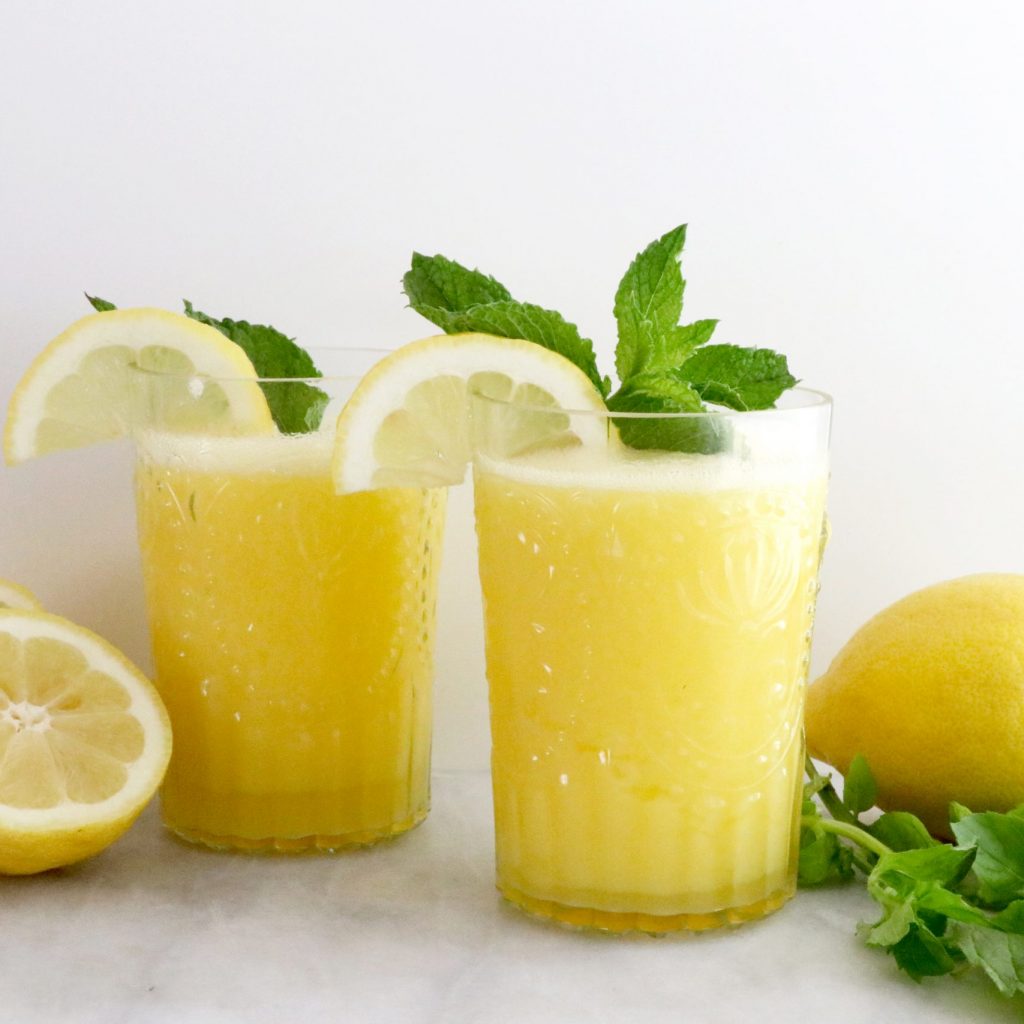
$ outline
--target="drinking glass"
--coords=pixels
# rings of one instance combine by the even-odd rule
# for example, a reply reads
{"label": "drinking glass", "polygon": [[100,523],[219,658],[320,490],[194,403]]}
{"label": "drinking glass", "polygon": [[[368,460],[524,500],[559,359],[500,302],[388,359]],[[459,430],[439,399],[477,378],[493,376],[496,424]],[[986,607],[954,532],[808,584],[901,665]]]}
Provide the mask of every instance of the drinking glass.
{"label": "drinking glass", "polygon": [[498,887],[507,900],[527,911],[568,924],[614,931],[700,930],[755,919],[780,907],[795,891],[803,760],[802,711],[825,522],[830,401],[824,394],[799,389],[786,394],[777,409],[753,412],[714,411],[676,415],[564,412],[476,394],[473,399],[476,515],[486,631]]}
{"label": "drinking glass", "polygon": [[[395,487],[343,496],[334,493],[331,470],[335,416],[363,372],[384,353],[340,351],[316,353],[328,377],[306,380],[215,379],[176,372],[133,371],[138,526],[157,685],[171,715],[175,749],[161,794],[166,826],[185,839],[218,848],[285,851],[330,850],[373,843],[421,823],[428,811],[435,603],[445,491]],[[216,411],[261,400],[256,387],[286,428],[233,437],[229,419]]]}

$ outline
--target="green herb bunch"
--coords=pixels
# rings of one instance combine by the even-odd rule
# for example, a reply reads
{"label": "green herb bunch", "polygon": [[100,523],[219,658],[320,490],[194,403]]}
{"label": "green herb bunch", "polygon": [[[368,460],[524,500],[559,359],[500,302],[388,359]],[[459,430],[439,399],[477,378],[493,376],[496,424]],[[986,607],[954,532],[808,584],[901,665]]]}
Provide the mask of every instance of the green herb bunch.
{"label": "green herb bunch", "polygon": [[859,926],[866,944],[890,952],[899,967],[916,980],[979,967],[1005,996],[1024,991],[1024,805],[1008,813],[974,812],[955,802],[950,809],[951,844],[934,839],[916,816],[907,812],[887,812],[867,823],[861,816],[875,804],[876,784],[865,758],[858,756],[849,766],[841,798],[829,777],[820,774],[808,758],[801,824],[799,883],[808,887],[865,876],[868,892],[883,910],[879,920]]}
{"label": "green herb bunch", "polygon": [[[770,409],[784,391],[796,384],[784,356],[768,349],[743,347],[731,344],[708,344],[719,321],[709,318],[681,325],[685,285],[680,266],[687,225],[680,225],[654,241],[635,257],[618,286],[613,305],[618,334],[615,361],[619,387],[599,371],[592,340],[582,337],[577,327],[557,312],[514,299],[508,289],[492,277],[444,257],[413,254],[411,268],[403,277],[403,289],[411,307],[447,333],[476,332],[528,340],[564,355],[586,373],[612,413],[689,413],[706,411],[709,404],[737,410]],[[624,419],[617,422],[624,441],[634,447],[689,451],[710,451],[720,447],[721,435],[704,422],[696,424],[684,418],[673,421],[650,419]]]}

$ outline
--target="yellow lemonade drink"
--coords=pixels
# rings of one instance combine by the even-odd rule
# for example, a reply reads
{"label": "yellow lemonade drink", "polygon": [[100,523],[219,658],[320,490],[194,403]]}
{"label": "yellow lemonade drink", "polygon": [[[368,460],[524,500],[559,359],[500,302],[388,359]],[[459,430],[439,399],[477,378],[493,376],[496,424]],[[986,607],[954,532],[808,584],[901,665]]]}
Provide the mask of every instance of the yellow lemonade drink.
{"label": "yellow lemonade drink", "polygon": [[477,458],[476,500],[491,706],[498,885],[505,897],[527,910],[574,924],[613,930],[702,929],[758,917],[781,905],[794,891],[803,759],[802,710],[825,510],[826,476],[822,457],[765,466],[733,454],[701,455],[638,451],[613,446],[607,450],[542,451],[505,461]]}
{"label": "yellow lemonade drink", "polygon": [[330,473],[332,433],[246,438],[203,438],[142,431],[136,477],[139,530],[158,686],[171,717],[176,747],[161,795],[166,824],[193,841],[238,848],[329,849],[370,842],[406,830],[422,820],[428,811],[434,609],[444,507],[444,491],[394,488],[346,496],[335,495]]}

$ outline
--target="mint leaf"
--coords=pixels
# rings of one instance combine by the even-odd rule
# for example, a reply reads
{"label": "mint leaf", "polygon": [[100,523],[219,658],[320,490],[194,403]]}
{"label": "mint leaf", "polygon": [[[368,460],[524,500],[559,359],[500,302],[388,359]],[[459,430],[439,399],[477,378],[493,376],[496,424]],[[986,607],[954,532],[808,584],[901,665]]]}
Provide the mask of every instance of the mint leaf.
{"label": "mint leaf", "polygon": [[900,941],[908,932],[917,919],[911,900],[904,900],[887,908],[880,921],[864,930],[863,936],[867,945],[885,948],[893,945]]}
{"label": "mint leaf", "polygon": [[185,316],[213,327],[244,349],[259,377],[271,379],[260,383],[276,425],[282,433],[305,433],[317,429],[329,399],[325,391],[294,378],[316,378],[321,376],[309,354],[291,339],[273,327],[225,318],[215,318],[195,309],[189,300],[184,300]]}
{"label": "mint leaf", "polygon": [[952,950],[926,927],[919,923],[915,923],[910,926],[907,934],[889,950],[900,968],[918,982],[924,977],[939,976],[953,972],[957,967],[959,961]]}
{"label": "mint leaf", "polygon": [[784,391],[794,386],[798,382],[789,372],[786,357],[771,350],[722,344],[702,347],[692,354],[677,370],[681,378],[689,382],[705,401],[744,411],[771,408]]}
{"label": "mint leaf", "polygon": [[877,893],[885,900],[885,894],[894,892],[906,895],[918,891],[917,884],[933,882],[943,886],[954,884],[962,880],[975,862],[976,850],[971,847],[964,849],[940,844],[933,847],[888,853],[879,858],[868,880],[869,890]]}
{"label": "mint leaf", "polygon": [[707,343],[712,336],[719,322],[717,319],[704,319],[685,325],[676,325],[669,334],[669,341],[665,348],[671,366],[678,365],[687,358],[694,349]]}
{"label": "mint leaf", "polygon": [[813,800],[805,799],[803,804],[801,834],[798,861],[798,883],[804,887],[812,887],[835,881],[846,881],[854,876],[853,855],[851,849],[839,841],[836,835],[826,831],[818,824],[820,814]]}
{"label": "mint leaf", "polygon": [[816,835],[812,832],[806,831],[802,834],[798,863],[798,883],[804,887],[813,887],[833,881],[846,880],[853,876],[852,855],[849,849],[838,842],[835,836],[829,833],[822,832]]}
{"label": "mint leaf", "polygon": [[[724,449],[728,440],[727,423],[708,416],[685,416],[677,419],[663,418],[642,419],[618,418],[615,422],[623,442],[634,448],[699,453],[711,453]],[[608,408],[614,413],[645,413],[662,414],[703,412],[704,406],[696,391],[670,371],[661,371],[634,376],[614,395],[607,400]]]}
{"label": "mint leaf", "polygon": [[190,318],[214,327],[245,350],[260,377],[273,379],[320,377],[319,372],[309,354],[291,339],[273,327],[225,318],[215,318],[195,309],[189,300],[184,300],[185,315]]}
{"label": "mint leaf", "polygon": [[982,969],[1004,995],[1011,996],[1024,990],[1024,935],[1011,934],[989,928],[966,925],[957,925],[953,932],[953,936],[968,962]]}
{"label": "mint leaf", "polygon": [[[412,307],[422,313],[421,307],[441,311],[460,312],[473,306],[512,299],[511,293],[492,277],[476,270],[471,270],[440,255],[429,257],[413,252],[410,270],[403,276],[403,289]],[[436,323],[431,315],[426,318]]]}
{"label": "mint leaf", "polygon": [[963,804],[954,801],[949,804],[949,819],[951,823],[955,823],[966,817],[970,816],[973,812]]}
{"label": "mint leaf", "polygon": [[87,300],[97,312],[109,311],[117,308],[114,304],[106,300],[84,293]]}
{"label": "mint leaf", "polygon": [[979,897],[989,905],[1001,905],[1024,896],[1024,819],[1011,814],[992,812],[982,812],[966,816],[952,823],[952,830],[959,844],[975,844],[977,850],[974,871],[979,881]]}
{"label": "mint leaf", "polygon": [[508,299],[481,305],[475,305],[459,312],[432,307],[413,306],[416,310],[450,334],[476,331],[508,338],[519,338],[536,343],[567,358],[586,374],[603,397],[608,393],[608,382],[599,373],[592,342],[582,337],[574,324],[568,322],[558,313],[535,305]]}
{"label": "mint leaf", "polygon": [[916,904],[919,910],[951,920],[987,927],[993,926],[993,919],[988,917],[985,913],[971,904],[960,894],[949,889],[937,886],[933,886],[921,892],[916,899]]}
{"label": "mint leaf", "polygon": [[667,341],[678,323],[682,310],[685,285],[680,268],[680,257],[685,243],[686,225],[680,225],[650,244],[634,258],[618,286],[614,303],[614,313],[618,327],[618,343],[616,351],[616,369],[623,382],[644,371],[674,365],[682,360],[672,358]]}
{"label": "mint leaf", "polygon": [[843,803],[855,816],[873,807],[877,798],[877,785],[866,760],[862,755],[856,754],[852,760],[845,776],[843,792]]}
{"label": "mint leaf", "polygon": [[908,812],[885,812],[876,820],[865,827],[867,831],[893,850],[898,851],[926,848],[939,845],[937,840],[933,839],[920,819]]}
{"label": "mint leaf", "polygon": [[533,342],[564,356],[585,372],[603,397],[610,391],[610,382],[599,374],[592,342],[582,337],[577,327],[555,312],[536,305],[514,301],[508,289],[494,278],[439,255],[427,257],[414,252],[410,270],[403,276],[403,289],[413,309],[449,334],[478,331],[502,337],[519,338]]}
{"label": "mint leaf", "polygon": [[[648,411],[701,412],[705,409],[700,396],[690,384],[680,379],[677,373],[670,371],[655,371],[631,377],[616,394],[609,398],[608,405],[613,411],[628,412]],[[649,409],[644,404],[649,400],[655,404],[655,408]]]}
{"label": "mint leaf", "polygon": [[1024,934],[1024,900],[1018,900],[1010,903],[1007,907],[992,918],[992,926],[1005,931],[1017,934]]}

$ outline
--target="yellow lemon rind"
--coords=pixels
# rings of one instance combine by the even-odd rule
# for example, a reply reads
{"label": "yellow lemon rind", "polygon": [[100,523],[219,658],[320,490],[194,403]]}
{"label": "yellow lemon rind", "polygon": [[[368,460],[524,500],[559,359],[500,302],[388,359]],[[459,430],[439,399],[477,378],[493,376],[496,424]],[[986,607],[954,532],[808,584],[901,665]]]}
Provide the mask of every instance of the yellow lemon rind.
{"label": "yellow lemon rind", "polygon": [[[608,443],[608,423],[592,413],[607,412],[602,398],[586,374],[566,358],[533,342],[475,333],[433,336],[406,344],[380,361],[367,373],[338,417],[333,465],[335,487],[339,494],[373,489],[380,464],[373,448],[378,431],[388,416],[402,409],[407,396],[419,385],[444,378],[454,378],[465,383],[478,374],[508,377],[514,386],[532,385],[548,393],[556,402],[551,411],[564,410],[568,415],[571,429],[583,443]],[[468,450],[435,477],[422,479],[420,486],[449,486],[462,482],[469,456]],[[468,398],[462,407],[450,408],[453,432],[468,418]]]}
{"label": "yellow lemon rind", "polygon": [[126,710],[141,724],[146,742],[141,756],[127,766],[127,783],[110,797],[95,803],[65,802],[49,809],[19,808],[0,804],[0,874],[28,874],[74,863],[101,851],[127,830],[155,793],[165,773],[171,753],[171,725],[165,708],[154,686],[128,658],[98,635],[61,617],[46,612],[0,609],[0,631],[22,641],[37,637],[47,637],[73,645],[83,654],[90,668],[102,671],[120,683],[131,698]]}
{"label": "yellow lemon rind", "polygon": [[[252,388],[232,388],[230,397],[233,402],[231,413],[249,433],[265,432],[274,429],[271,414],[256,382],[257,372],[243,350],[213,327],[166,310],[144,307],[92,313],[70,325],[40,352],[18,382],[9,402],[3,438],[4,461],[14,466],[52,450],[38,445],[37,431],[44,416],[53,415],[46,402],[55,387],[75,373],[87,355],[105,348],[127,348],[136,354],[145,347],[161,347],[181,352],[191,360],[197,376],[253,380]],[[125,416],[111,437],[128,435],[131,425]],[[114,395],[114,400],[123,400],[123,395]]]}

